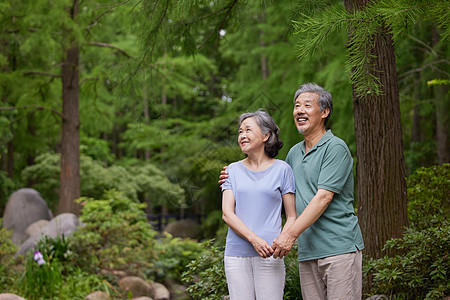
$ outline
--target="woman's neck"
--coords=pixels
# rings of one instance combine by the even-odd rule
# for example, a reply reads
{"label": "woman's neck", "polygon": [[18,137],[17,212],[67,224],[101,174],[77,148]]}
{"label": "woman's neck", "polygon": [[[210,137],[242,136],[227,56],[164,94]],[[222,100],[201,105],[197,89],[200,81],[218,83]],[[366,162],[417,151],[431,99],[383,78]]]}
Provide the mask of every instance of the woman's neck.
{"label": "woman's neck", "polygon": [[271,158],[264,152],[260,153],[256,153],[246,154],[248,155],[242,162],[246,167],[254,171],[258,171],[266,169],[268,167],[273,164],[276,159],[275,158]]}

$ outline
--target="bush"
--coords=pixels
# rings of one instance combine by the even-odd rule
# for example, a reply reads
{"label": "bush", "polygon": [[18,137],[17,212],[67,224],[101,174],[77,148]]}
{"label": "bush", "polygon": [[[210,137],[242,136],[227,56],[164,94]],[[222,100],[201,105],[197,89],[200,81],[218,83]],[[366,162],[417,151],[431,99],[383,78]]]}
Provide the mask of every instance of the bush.
{"label": "bush", "polygon": [[394,257],[385,257],[376,260],[370,259],[364,266],[364,275],[373,274],[372,288],[369,295],[384,294],[394,299],[440,299],[450,294],[450,281],[447,273],[450,268],[449,256],[450,248],[450,224],[448,220],[449,198],[448,188],[450,183],[449,164],[419,169],[407,179],[409,204],[408,209],[411,227],[407,228],[403,237],[387,241],[384,249],[394,249],[396,254]]}
{"label": "bush", "polygon": [[[12,242],[11,238],[12,232],[3,227],[0,230],[0,291],[9,292],[13,292],[17,290],[17,286],[16,283],[19,276],[19,272],[16,268],[17,263],[18,263],[14,256],[17,250],[17,246]],[[1,224],[1,217],[0,222]]]}
{"label": "bush", "polygon": [[422,168],[418,169],[407,179],[408,207],[408,213],[410,220],[412,226],[418,229],[425,229],[431,226],[439,226],[447,217],[450,210],[450,195],[449,191],[450,183],[450,164],[444,164],[441,166],[434,166],[427,168]]}
{"label": "bush", "polygon": [[187,269],[188,264],[202,255],[205,250],[202,248],[202,244],[190,239],[173,238],[170,234],[166,234],[166,236],[157,241],[155,245],[156,259],[154,263],[155,267],[155,279],[160,281],[167,280],[174,280],[180,283],[182,282],[182,272]]}
{"label": "bush", "polygon": [[86,225],[73,233],[71,241],[74,252],[74,264],[89,273],[110,272],[117,270],[124,270],[127,274],[145,277],[150,274],[153,267],[152,263],[155,257],[155,245],[154,238],[156,233],[149,225],[143,210],[146,205],[138,203],[123,196],[116,191],[113,190],[105,193],[102,199],[98,200],[90,198],[81,198],[77,201],[82,204],[80,220]]}
{"label": "bush", "polygon": [[284,294],[284,300],[300,300],[302,299],[300,282],[298,254],[298,247],[297,243],[295,243],[288,256],[284,258],[285,265],[286,271],[286,276]]}
{"label": "bush", "polygon": [[413,228],[408,228],[403,238],[391,239],[386,243],[385,248],[395,249],[398,254],[393,257],[385,257],[381,259],[371,260],[364,266],[364,274],[372,273],[374,275],[373,280],[373,286],[369,294],[384,294],[389,296],[394,299],[440,299],[450,294],[450,281],[447,273],[450,268],[449,254],[450,252],[450,225],[447,221],[440,227],[433,227],[419,231]]}
{"label": "bush", "polygon": [[223,263],[224,251],[223,245],[222,247],[213,246],[213,240],[210,240],[203,242],[202,247],[209,250],[205,252],[205,253],[187,265],[186,271],[182,274],[182,280],[189,285],[187,289],[188,294],[194,299],[211,300],[222,300],[225,295],[228,295],[228,292]]}

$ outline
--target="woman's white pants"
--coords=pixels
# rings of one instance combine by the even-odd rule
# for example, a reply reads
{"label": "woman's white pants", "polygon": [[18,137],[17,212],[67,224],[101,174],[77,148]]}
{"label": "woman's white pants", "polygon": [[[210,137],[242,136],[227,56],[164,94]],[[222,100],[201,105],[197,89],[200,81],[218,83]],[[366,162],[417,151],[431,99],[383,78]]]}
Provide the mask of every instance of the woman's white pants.
{"label": "woman's white pants", "polygon": [[258,257],[237,257],[225,256],[224,260],[225,270],[230,298],[230,300],[282,300],[285,281],[285,269],[283,259],[266,258]]}

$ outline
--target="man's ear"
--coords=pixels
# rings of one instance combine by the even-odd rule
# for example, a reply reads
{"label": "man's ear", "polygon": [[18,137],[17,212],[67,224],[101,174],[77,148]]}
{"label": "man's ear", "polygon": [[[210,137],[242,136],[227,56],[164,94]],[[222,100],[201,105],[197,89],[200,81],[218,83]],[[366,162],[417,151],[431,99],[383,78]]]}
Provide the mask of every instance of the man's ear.
{"label": "man's ear", "polygon": [[330,112],[330,109],[329,108],[325,108],[321,113],[322,115],[322,119],[323,119],[327,118]]}

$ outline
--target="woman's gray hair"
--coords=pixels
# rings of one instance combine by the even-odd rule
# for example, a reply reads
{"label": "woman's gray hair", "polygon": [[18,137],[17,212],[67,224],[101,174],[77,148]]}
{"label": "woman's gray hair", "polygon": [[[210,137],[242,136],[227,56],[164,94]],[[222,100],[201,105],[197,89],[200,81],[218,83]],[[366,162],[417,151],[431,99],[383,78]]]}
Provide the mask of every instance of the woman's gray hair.
{"label": "woman's gray hair", "polygon": [[279,150],[283,147],[283,143],[279,136],[279,128],[271,116],[267,112],[260,110],[250,113],[244,113],[240,115],[239,119],[238,128],[239,128],[244,120],[248,118],[255,118],[256,122],[260,129],[263,135],[270,134],[268,139],[265,144],[265,148],[264,148],[266,155],[272,158],[276,157]]}
{"label": "woman's gray hair", "polygon": [[331,93],[315,83],[310,82],[312,83],[307,83],[300,86],[298,90],[295,92],[294,99],[294,103],[300,94],[303,93],[307,92],[312,93],[316,93],[319,95],[318,102],[320,109],[321,113],[325,108],[329,108],[329,113],[327,117],[325,118],[324,125],[326,125],[330,117],[333,110],[332,98]]}

